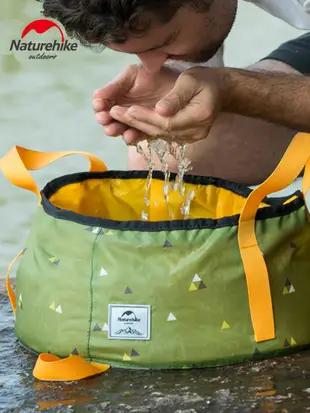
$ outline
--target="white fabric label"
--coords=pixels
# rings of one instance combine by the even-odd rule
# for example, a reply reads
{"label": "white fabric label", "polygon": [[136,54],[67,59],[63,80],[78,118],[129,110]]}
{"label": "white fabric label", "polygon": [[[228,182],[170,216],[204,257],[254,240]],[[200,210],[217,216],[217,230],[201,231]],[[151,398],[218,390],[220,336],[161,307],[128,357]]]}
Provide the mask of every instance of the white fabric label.
{"label": "white fabric label", "polygon": [[150,340],[151,322],[151,305],[133,305],[113,304],[109,304],[108,308],[109,318],[108,327],[109,325],[108,337],[109,339],[126,340]]}

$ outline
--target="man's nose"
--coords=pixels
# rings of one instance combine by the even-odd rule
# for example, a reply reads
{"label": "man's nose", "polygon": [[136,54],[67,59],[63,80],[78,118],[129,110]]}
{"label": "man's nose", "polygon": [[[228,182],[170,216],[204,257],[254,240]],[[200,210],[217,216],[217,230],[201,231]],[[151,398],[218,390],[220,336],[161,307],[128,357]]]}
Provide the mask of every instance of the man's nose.
{"label": "man's nose", "polygon": [[151,52],[146,52],[137,54],[137,55],[146,71],[151,74],[155,73],[161,69],[168,57],[168,55],[163,53],[154,52],[150,51]]}

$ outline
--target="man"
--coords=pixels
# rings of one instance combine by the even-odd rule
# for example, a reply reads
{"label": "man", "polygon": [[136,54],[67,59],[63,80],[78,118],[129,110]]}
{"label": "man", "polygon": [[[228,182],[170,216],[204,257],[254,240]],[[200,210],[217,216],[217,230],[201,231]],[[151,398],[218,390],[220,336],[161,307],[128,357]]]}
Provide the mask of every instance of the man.
{"label": "man", "polygon": [[[105,127],[105,134],[112,136],[123,135],[125,142],[132,143],[146,135],[159,136],[163,134],[167,139],[197,138],[197,142],[188,145],[187,155],[192,161],[194,174],[211,175],[250,185],[258,184],[272,172],[297,130],[308,130],[309,80],[303,76],[309,69],[299,70],[301,60],[310,49],[309,35],[297,42],[299,49],[301,42],[306,41],[308,46],[297,50],[295,63],[272,55],[243,71],[213,67],[223,66],[222,55],[222,46],[234,23],[238,0],[94,0],[86,2],[82,0],[43,0],[44,15],[59,20],[70,34],[82,40],[84,44],[100,44],[120,52],[137,54],[143,66],[133,66],[125,70],[115,82],[94,93],[94,105],[97,121]],[[275,16],[300,29],[310,29],[310,0],[253,0],[253,2]],[[129,150],[129,168],[134,169],[145,169],[146,165],[133,146]],[[180,75],[185,65],[175,65],[178,60],[187,62],[185,69],[191,66],[214,66],[210,69],[194,68]],[[138,113],[132,114],[137,105]],[[272,76],[260,72],[272,72]],[[170,100],[161,100],[169,95]],[[176,167],[171,159],[171,168]],[[288,109],[292,109],[292,117]]]}

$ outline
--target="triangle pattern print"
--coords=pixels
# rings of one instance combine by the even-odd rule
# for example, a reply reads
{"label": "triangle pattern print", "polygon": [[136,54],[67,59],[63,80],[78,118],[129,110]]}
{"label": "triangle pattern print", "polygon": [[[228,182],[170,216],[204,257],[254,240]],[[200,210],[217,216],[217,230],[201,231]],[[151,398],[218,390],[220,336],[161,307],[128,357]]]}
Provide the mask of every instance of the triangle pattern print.
{"label": "triangle pattern print", "polygon": [[22,294],[20,294],[19,297],[18,301],[18,305],[21,310],[23,309]]}
{"label": "triangle pattern print", "polygon": [[101,277],[109,275],[108,274],[108,272],[102,267],[100,271],[100,275]]}
{"label": "triangle pattern print", "polygon": [[101,332],[102,331],[98,323],[95,323],[93,330],[94,331],[100,331]]}
{"label": "triangle pattern print", "polygon": [[130,356],[132,357],[136,357],[141,355],[134,349],[132,349]]}
{"label": "triangle pattern print", "polygon": [[189,292],[196,291],[207,288],[206,286],[199,275],[196,273],[192,279],[192,281],[190,285],[188,290]]}
{"label": "triangle pattern print", "polygon": [[225,329],[229,329],[230,327],[230,325],[224,320],[222,324],[221,330],[222,328],[222,330]]}
{"label": "triangle pattern print", "polygon": [[166,239],[164,243],[163,248],[167,248],[172,247],[172,244]]}
{"label": "triangle pattern print", "polygon": [[50,309],[55,312],[61,314],[62,314],[62,306],[60,305],[56,305],[54,301],[49,305],[49,309]]}
{"label": "triangle pattern print", "polygon": [[47,259],[52,263],[56,265],[58,265],[60,261],[61,260],[56,257],[51,257]]}
{"label": "triangle pattern print", "polygon": [[176,321],[176,318],[174,314],[173,313],[169,313],[167,320],[168,321]]}
{"label": "triangle pattern print", "polygon": [[295,292],[295,289],[293,285],[289,279],[287,279],[284,286],[282,294],[285,295],[290,294]]}

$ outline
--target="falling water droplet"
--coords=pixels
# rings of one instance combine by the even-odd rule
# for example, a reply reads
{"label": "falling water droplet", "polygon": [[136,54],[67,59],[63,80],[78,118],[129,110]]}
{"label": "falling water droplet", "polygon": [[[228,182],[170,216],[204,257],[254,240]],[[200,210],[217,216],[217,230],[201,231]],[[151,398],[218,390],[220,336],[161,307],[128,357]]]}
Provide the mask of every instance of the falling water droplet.
{"label": "falling water droplet", "polygon": [[[172,190],[176,191],[178,190],[181,196],[185,196],[186,190],[184,182],[184,176],[187,171],[191,170],[190,161],[185,155],[186,149],[186,144],[181,144],[168,142],[162,139],[157,139],[147,141],[147,155],[144,151],[142,147],[139,143],[136,145],[137,151],[144,159],[147,163],[149,172],[146,181],[144,197],[144,203],[146,207],[150,207],[150,190],[152,182],[153,173],[155,165],[154,160],[154,155],[157,155],[162,167],[162,171],[164,174],[163,195],[170,219],[174,220],[174,213],[169,201],[169,192]],[[194,195],[194,191],[192,190],[188,192],[181,208],[181,212],[185,219],[188,219],[190,212],[190,205]],[[171,179],[167,158],[170,154],[177,162],[178,170],[175,181],[170,183]],[[144,210],[141,216],[143,220],[149,220],[149,214]]]}

